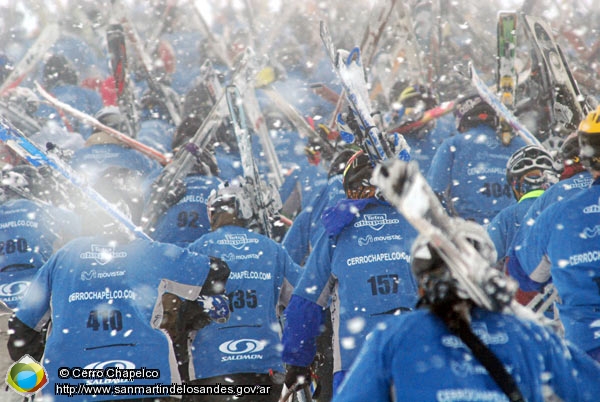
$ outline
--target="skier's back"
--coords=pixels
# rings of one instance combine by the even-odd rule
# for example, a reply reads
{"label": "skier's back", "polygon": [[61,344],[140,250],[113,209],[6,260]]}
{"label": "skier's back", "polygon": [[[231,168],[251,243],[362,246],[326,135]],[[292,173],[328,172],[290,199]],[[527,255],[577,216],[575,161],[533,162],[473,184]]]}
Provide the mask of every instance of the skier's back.
{"label": "skier's back", "polygon": [[[412,257],[412,269],[418,280],[422,296],[420,302],[423,309],[391,318],[373,332],[365,344],[333,402],[368,401],[379,402],[399,400],[413,401],[440,400],[501,400],[542,402],[555,398],[572,401],[594,401],[600,389],[600,366],[578,349],[566,343],[549,329],[529,320],[476,306],[462,286],[455,278],[443,259],[425,238],[419,237],[413,246]],[[493,249],[493,245],[482,227],[475,234],[470,226],[460,227],[465,224],[458,222],[453,226],[458,234],[474,241],[477,250]],[[494,253],[481,253],[482,259],[491,265],[475,268],[489,270],[496,259]],[[505,295],[499,287],[490,296],[502,300]]]}
{"label": "skier's back", "polygon": [[[231,271],[227,289],[230,300],[232,314],[229,323],[213,325],[198,333],[193,341],[191,353],[194,376],[190,378],[193,385],[212,385],[216,383],[239,385],[270,385],[269,394],[252,396],[253,401],[278,401],[282,385],[274,383],[269,371],[283,372],[279,331],[279,314],[287,304],[301,271],[280,244],[248,228],[252,208],[245,197],[241,181],[223,184],[209,196],[208,206],[212,231],[190,244],[189,249],[213,255],[227,261]],[[183,400],[192,401],[198,400],[223,401],[236,400],[232,394],[196,399],[190,397]]]}
{"label": "skier's back", "polygon": [[495,130],[499,121],[493,109],[477,95],[467,96],[457,103],[455,110],[459,134],[445,140],[436,152],[427,175],[427,180],[433,189],[444,201],[450,213],[466,219],[472,219],[480,223],[488,223],[499,211],[515,202],[510,187],[506,182],[505,169],[507,161],[516,150],[526,145],[520,137],[508,138],[504,143]]}

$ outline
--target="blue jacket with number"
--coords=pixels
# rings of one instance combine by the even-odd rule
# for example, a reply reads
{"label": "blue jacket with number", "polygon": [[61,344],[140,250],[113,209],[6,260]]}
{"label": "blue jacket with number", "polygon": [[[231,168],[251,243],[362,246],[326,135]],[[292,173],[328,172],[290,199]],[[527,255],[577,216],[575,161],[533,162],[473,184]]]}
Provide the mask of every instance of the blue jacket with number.
{"label": "blue jacket with number", "polygon": [[230,269],[230,274],[227,285],[231,313],[229,321],[224,324],[213,324],[202,329],[196,336],[193,342],[191,354],[193,362],[193,371],[190,378],[208,378],[223,375],[241,373],[268,373],[270,369],[280,372],[284,371],[281,359],[280,330],[278,319],[280,309],[286,305],[300,274],[300,267],[293,262],[281,245],[265,236],[237,226],[224,226],[203,236],[190,245],[190,249],[220,258],[227,263]]}
{"label": "blue jacket with number", "polygon": [[417,301],[417,285],[410,268],[410,251],[416,232],[403,216],[387,203],[374,198],[359,200],[341,200],[334,208],[326,210],[324,217],[334,215],[333,221],[337,223],[349,220],[347,224],[338,226],[326,224],[326,229],[318,239],[307,261],[304,271],[286,311],[286,325],[283,335],[283,359],[285,363],[301,366],[309,366],[313,360],[316,349],[315,341],[322,321],[322,309],[332,300],[331,310],[333,329],[334,373],[347,370],[356,357],[366,335],[391,314],[412,309]]}
{"label": "blue jacket with number", "polygon": [[565,332],[565,337],[585,351],[590,351],[600,347],[600,331],[597,326],[600,319],[600,180],[598,178],[590,188],[567,200],[562,201],[547,208],[536,220],[531,229],[535,236],[530,236],[525,239],[522,247],[515,250],[523,272],[527,274],[529,279],[540,286],[552,280],[560,296],[560,302],[556,304]]}
{"label": "blue jacket with number", "polygon": [[321,222],[321,216],[325,208],[335,205],[340,199],[345,198],[345,195],[342,182],[343,178],[341,174],[329,178],[326,186],[320,187],[318,193],[313,193],[312,200],[298,215],[294,220],[292,225],[287,232],[282,242],[283,247],[285,248],[296,263],[303,265],[319,235],[324,229]]}
{"label": "blue jacket with number", "polygon": [[480,125],[464,133],[456,135],[445,140],[436,152],[427,175],[427,180],[436,194],[445,194],[446,204],[459,216],[465,219],[473,219],[481,224],[487,223],[504,208],[516,202],[510,186],[506,181],[506,164],[511,155],[517,150],[526,145],[520,137],[515,137],[507,147],[502,144],[494,129],[486,125]]}
{"label": "blue jacket with number", "polygon": [[523,241],[532,235],[532,227],[534,222],[544,210],[555,203],[569,199],[591,186],[592,180],[591,174],[586,170],[569,178],[561,181],[552,186],[533,202],[523,219],[524,224],[519,227],[509,248],[508,273],[518,280],[521,288],[526,291],[539,290],[540,284],[531,280],[527,272],[524,271],[519,261],[519,257],[515,251],[523,248]]}
{"label": "blue jacket with number", "polygon": [[208,217],[206,204],[211,191],[217,188],[221,180],[216,177],[211,176],[193,175],[188,175],[184,180],[186,187],[186,192],[182,199],[176,204],[172,206],[158,219],[154,230],[151,234],[154,240],[169,243],[173,243],[184,247],[210,231],[210,225]]}
{"label": "blue jacket with number", "polygon": [[[164,330],[159,328],[164,315],[162,294],[170,293],[187,300],[195,300],[199,295],[210,268],[209,257],[176,246],[139,239],[129,242],[120,242],[113,236],[76,238],[55,253],[37,273],[26,295],[19,305],[17,316],[27,326],[38,330],[49,317],[52,321],[52,328],[46,341],[43,364],[48,374],[49,383],[41,394],[54,395],[55,383],[125,385],[148,385],[177,383],[181,381],[172,344]],[[102,369],[109,367],[159,369],[161,378],[130,381],[110,379],[60,379],[57,374],[60,367],[74,367]],[[88,401],[115,399],[115,396],[90,397]],[[56,396],[55,401],[69,401],[73,398]],[[139,398],[138,394],[118,398]]]}
{"label": "blue jacket with number", "polygon": [[[450,333],[445,324],[429,311],[422,310],[392,318],[377,328],[366,342],[333,402],[442,401],[508,401],[507,397],[473,354],[458,337]],[[486,344],[505,366],[514,379],[527,402],[541,402],[553,399],[552,393],[558,396],[556,400],[588,402],[597,401],[600,390],[600,366],[579,350],[566,343],[549,330],[534,323],[513,316],[491,312],[476,308],[472,312],[472,330]]]}
{"label": "blue jacket with number", "polygon": [[37,271],[51,256],[55,250],[71,239],[81,234],[81,223],[79,217],[70,211],[24,199],[12,199],[0,205],[0,227],[1,231],[0,244],[0,300],[6,303],[9,307],[14,309],[23,297],[33,277]]}
{"label": "blue jacket with number", "polygon": [[519,228],[524,224],[524,217],[533,203],[543,192],[543,190],[534,190],[526,194],[515,204],[509,206],[498,213],[487,227],[487,231],[495,247],[497,254],[497,259],[502,260],[509,255],[509,248],[513,241]]}

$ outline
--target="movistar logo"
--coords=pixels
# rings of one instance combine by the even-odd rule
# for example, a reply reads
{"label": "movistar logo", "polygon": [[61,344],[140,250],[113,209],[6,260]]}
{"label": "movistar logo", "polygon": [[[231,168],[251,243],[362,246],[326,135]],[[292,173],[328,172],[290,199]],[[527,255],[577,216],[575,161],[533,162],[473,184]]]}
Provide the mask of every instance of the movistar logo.
{"label": "movistar logo", "polygon": [[117,277],[125,275],[125,271],[98,272],[97,271],[92,269],[93,270],[87,271],[83,271],[81,274],[80,279],[83,281],[97,279],[102,279],[106,278]]}
{"label": "movistar logo", "polygon": [[403,239],[404,238],[400,235],[391,235],[377,236],[367,235],[367,236],[359,238],[358,241],[359,246],[365,246],[375,242],[388,241],[399,241]]}
{"label": "movistar logo", "polygon": [[593,228],[585,228],[583,232],[583,237],[587,239],[590,239],[596,237],[600,235],[600,225],[597,225]]}

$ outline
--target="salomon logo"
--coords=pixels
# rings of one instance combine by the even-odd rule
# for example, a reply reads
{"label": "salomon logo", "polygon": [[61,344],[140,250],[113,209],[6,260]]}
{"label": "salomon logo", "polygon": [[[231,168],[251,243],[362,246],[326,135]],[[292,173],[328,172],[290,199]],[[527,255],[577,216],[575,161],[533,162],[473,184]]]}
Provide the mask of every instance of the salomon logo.
{"label": "salomon logo", "polygon": [[7,284],[0,285],[0,297],[8,297],[20,295],[26,291],[29,286],[30,282],[26,281],[18,281]]}
{"label": "salomon logo", "polygon": [[241,354],[254,353],[262,351],[264,348],[264,343],[258,340],[250,339],[242,339],[238,340],[233,340],[222,343],[219,347],[219,350],[223,353],[236,355]]}

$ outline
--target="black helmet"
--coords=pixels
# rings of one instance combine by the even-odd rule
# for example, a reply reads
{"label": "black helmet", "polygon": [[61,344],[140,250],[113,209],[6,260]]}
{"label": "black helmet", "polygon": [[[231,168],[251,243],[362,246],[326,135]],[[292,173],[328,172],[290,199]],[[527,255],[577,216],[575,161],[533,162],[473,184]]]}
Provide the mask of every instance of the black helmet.
{"label": "black helmet", "polygon": [[195,163],[193,168],[193,172],[199,174],[207,176],[218,176],[220,172],[218,165],[217,160],[214,154],[209,150],[205,148],[201,148],[193,143],[188,143],[184,145],[186,151],[191,153],[195,158]]}
{"label": "black helmet", "polygon": [[566,163],[567,161],[571,161],[570,163],[580,163],[580,148],[579,144],[578,135],[576,132],[573,132],[565,139],[560,147],[558,152],[558,156],[563,163]]}
{"label": "black helmet", "polygon": [[375,196],[377,189],[370,182],[374,167],[369,158],[362,149],[353,155],[347,162],[343,175],[343,185],[347,198],[352,199],[362,199]]}
{"label": "black helmet", "polygon": [[183,103],[183,118],[194,117],[203,120],[208,115],[216,102],[216,94],[204,83],[199,83],[187,92],[185,95]]}
{"label": "black helmet", "polygon": [[486,124],[494,128],[496,128],[498,124],[498,118],[493,108],[489,105],[477,94],[470,94],[457,101],[454,112],[457,130],[462,133],[481,124]]}
{"label": "black helmet", "polygon": [[[151,90],[147,90],[142,96],[140,100],[141,112],[140,117],[142,121],[159,119],[162,120],[173,122],[167,104],[161,95]],[[181,101],[178,94],[170,87],[163,86],[163,89],[174,108],[174,112],[179,116],[181,116]]]}
{"label": "black helmet", "polygon": [[539,146],[535,145],[528,145],[517,150],[508,160],[506,170],[506,175],[507,181],[511,186],[517,200],[524,194],[530,191],[538,189],[545,189],[558,180],[554,168],[554,160],[551,154]]}
{"label": "black helmet", "polygon": [[328,177],[332,177],[339,174],[343,174],[348,162],[352,156],[356,153],[355,149],[346,148],[341,150],[340,152],[335,155],[329,167],[328,173]]}
{"label": "black helmet", "polygon": [[44,66],[43,77],[44,86],[49,90],[59,85],[78,85],[78,75],[75,69],[63,54],[54,54],[46,62]]}

